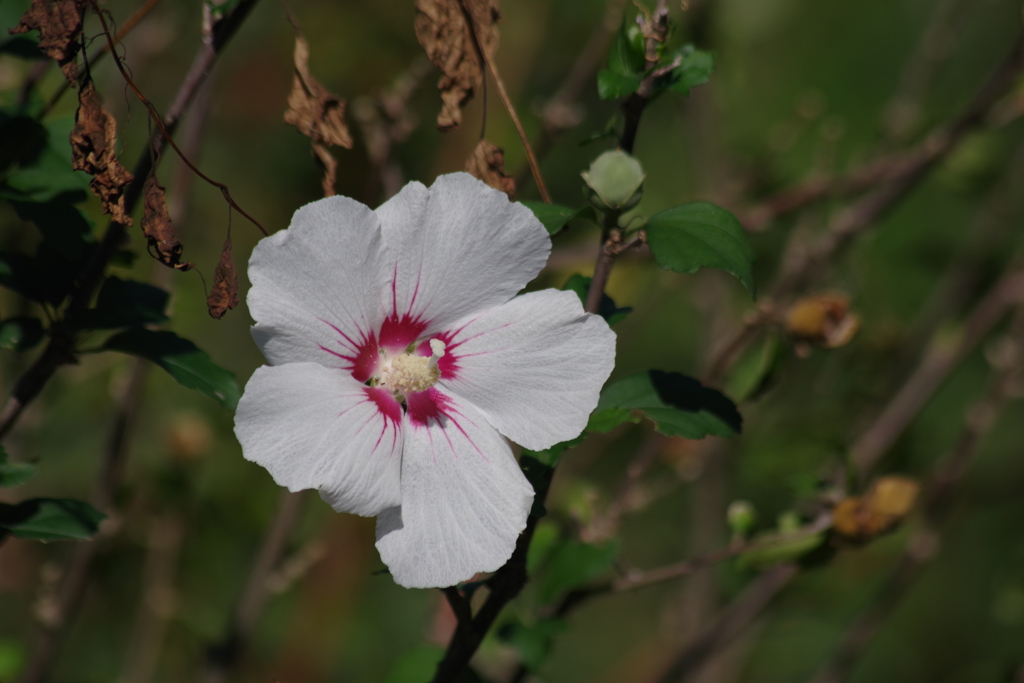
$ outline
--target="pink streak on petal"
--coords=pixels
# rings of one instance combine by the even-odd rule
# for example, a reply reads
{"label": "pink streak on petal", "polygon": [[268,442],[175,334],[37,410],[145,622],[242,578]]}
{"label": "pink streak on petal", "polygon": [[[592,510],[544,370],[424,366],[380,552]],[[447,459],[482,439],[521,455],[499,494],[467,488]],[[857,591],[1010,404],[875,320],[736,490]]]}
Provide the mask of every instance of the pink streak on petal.
{"label": "pink streak on petal", "polygon": [[442,416],[461,433],[478,454],[487,461],[486,457],[454,416],[458,416],[469,421],[464,415],[455,408],[452,399],[435,388],[431,388],[425,391],[413,393],[406,395],[407,414],[413,426],[424,427],[429,426],[431,421],[435,422],[441,427],[445,437],[452,449],[453,454],[457,457],[448,432],[448,426],[441,422]]}
{"label": "pink streak on petal", "polygon": [[373,402],[386,421],[396,424],[401,422],[402,416],[401,405],[394,397],[391,392],[386,389],[378,387],[364,387],[363,390],[371,401]]}
{"label": "pink streak on petal", "polygon": [[[330,322],[319,319],[341,337],[337,342],[347,353],[341,353],[319,345],[322,350],[348,362],[346,369],[350,371],[354,379],[360,382],[364,382],[374,375],[380,362],[375,335],[371,332],[367,334],[360,330],[360,341],[356,341]],[[345,348],[346,342],[349,348]]]}
{"label": "pink streak on petal", "polygon": [[420,314],[412,315],[412,307],[419,290],[419,275],[409,308],[406,312],[400,314],[398,310],[397,295],[397,264],[396,264],[391,285],[392,291],[392,313],[384,321],[380,329],[379,338],[380,345],[393,354],[402,353],[407,347],[418,339],[429,323]]}

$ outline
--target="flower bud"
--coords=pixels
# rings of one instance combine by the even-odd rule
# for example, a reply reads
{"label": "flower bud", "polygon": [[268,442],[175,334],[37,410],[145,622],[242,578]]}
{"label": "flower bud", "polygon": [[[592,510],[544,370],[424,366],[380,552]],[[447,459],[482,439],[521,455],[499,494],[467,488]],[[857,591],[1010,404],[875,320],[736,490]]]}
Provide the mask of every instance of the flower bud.
{"label": "flower bud", "polygon": [[612,150],[604,153],[594,160],[589,170],[581,173],[587,187],[583,190],[591,204],[601,212],[621,212],[636,206],[642,197],[642,188],[645,177],[641,166],[635,158],[620,150]]}
{"label": "flower bud", "polygon": [[755,509],[752,504],[747,501],[741,500],[735,500],[727,507],[727,522],[733,534],[740,536],[744,536],[751,531],[756,521],[757,514]]}

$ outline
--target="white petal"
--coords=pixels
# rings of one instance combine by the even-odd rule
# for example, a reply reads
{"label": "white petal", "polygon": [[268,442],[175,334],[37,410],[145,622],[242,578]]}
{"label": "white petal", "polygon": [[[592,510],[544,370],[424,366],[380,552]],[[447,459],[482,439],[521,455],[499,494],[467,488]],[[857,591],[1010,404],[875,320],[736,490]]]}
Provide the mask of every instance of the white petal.
{"label": "white petal", "polygon": [[274,366],[289,362],[309,361],[330,367],[354,368],[361,363],[376,363],[376,348],[367,356],[368,338],[378,330],[386,312],[385,303],[390,272],[383,249],[379,222],[373,211],[348,197],[332,197],[311,203],[296,211],[289,228],[262,240],[253,251],[248,272],[252,285],[247,298],[250,313],[257,322],[252,333],[267,360]]}
{"label": "white petal", "polygon": [[590,413],[597,405],[600,390],[614,366],[615,335],[601,317],[585,313],[577,295],[571,292],[545,290],[520,296],[499,307],[453,326],[453,331],[438,336],[446,345],[446,355],[438,363],[442,373],[441,384],[453,393],[471,403],[503,434],[529,449],[540,450],[577,436],[585,427]]}
{"label": "white petal", "polygon": [[378,517],[376,546],[397,583],[406,587],[446,587],[469,579],[478,572],[495,571],[508,560],[525,525],[534,493],[518,466],[506,441],[468,404],[434,389],[409,398],[402,469],[402,507],[387,510]]}
{"label": "white petal", "polygon": [[400,472],[403,437],[400,405],[392,398],[373,393],[385,391],[361,385],[344,370],[325,368],[315,363],[291,363],[279,366],[264,366],[256,370],[246,386],[235,415],[235,433],[242,446],[244,457],[266,468],[278,484],[292,491],[314,488],[319,489],[322,497],[337,510],[370,517],[401,502]]}
{"label": "white petal", "polygon": [[409,183],[394,197],[377,209],[387,249],[394,260],[393,314],[426,323],[424,334],[430,334],[465,316],[506,302],[538,274],[545,264],[551,248],[548,233],[528,208],[509,201],[505,194],[464,173],[439,176],[429,189],[418,183]]}

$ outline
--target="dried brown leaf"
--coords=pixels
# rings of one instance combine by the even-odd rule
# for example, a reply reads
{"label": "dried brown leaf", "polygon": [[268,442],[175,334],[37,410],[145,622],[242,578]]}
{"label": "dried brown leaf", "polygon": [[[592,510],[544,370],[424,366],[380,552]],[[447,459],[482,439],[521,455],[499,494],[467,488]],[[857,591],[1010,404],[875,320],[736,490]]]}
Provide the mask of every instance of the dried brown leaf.
{"label": "dried brown leaf", "polygon": [[[483,85],[485,64],[481,60],[481,50],[485,59],[492,59],[498,48],[498,35],[497,24],[502,20],[498,0],[416,0],[417,15],[415,21],[416,37],[429,58],[443,72],[438,85],[442,100],[442,109],[438,116],[437,126],[441,131],[456,128],[462,123],[461,109]],[[472,19],[472,26],[466,21]]]}
{"label": "dried brown leaf", "polygon": [[308,44],[302,36],[297,33],[294,54],[294,66],[295,70],[292,89],[289,95],[284,121],[294,126],[314,142],[326,146],[352,147],[352,140],[344,118],[346,106],[346,101],[331,93],[310,74],[308,66],[309,51]]}
{"label": "dried brown leaf", "polygon": [[324,168],[324,176],[322,182],[323,191],[326,198],[335,194],[335,185],[337,173],[337,161],[327,148],[323,145],[313,142],[312,147],[314,154]]}
{"label": "dried brown leaf", "polygon": [[183,271],[191,269],[193,264],[181,260],[183,247],[176,235],[168,211],[166,203],[165,190],[157,181],[155,173],[151,172],[146,181],[143,189],[144,211],[142,222],[142,230],[155,257],[165,265]]}
{"label": "dried brown leaf", "polygon": [[863,497],[848,497],[839,502],[833,510],[833,525],[835,532],[849,541],[864,542],[894,528],[910,514],[919,495],[920,485],[915,479],[897,475],[889,475],[877,479]]}
{"label": "dried brown leaf", "polygon": [[208,296],[208,308],[210,316],[216,319],[221,319],[227,310],[235,308],[239,304],[238,294],[238,276],[232,260],[232,243],[229,231],[223,247],[220,260],[215,270],[213,286]]}
{"label": "dried brown leaf", "polygon": [[29,8],[22,17],[18,26],[10,30],[9,34],[19,34],[34,30],[40,31],[40,49],[51,58],[56,60],[69,81],[75,83],[77,79],[77,67],[76,56],[79,49],[83,22],[83,2],[79,0],[33,0]]}
{"label": "dried brown leaf", "polygon": [[860,318],[849,310],[849,299],[844,293],[823,293],[808,296],[796,302],[787,312],[785,324],[788,332],[799,341],[827,348],[836,348],[846,345],[852,340],[859,328]]}
{"label": "dried brown leaf", "polygon": [[110,214],[112,220],[125,225],[131,225],[132,221],[125,211],[123,194],[124,188],[133,178],[132,174],[119,163],[116,153],[116,121],[102,106],[100,98],[91,79],[87,79],[79,91],[79,106],[76,113],[75,125],[70,136],[73,169],[84,171],[93,176],[90,186],[94,193],[101,199],[104,213]]}
{"label": "dried brown leaf", "polygon": [[504,154],[502,149],[485,140],[480,141],[467,161],[464,170],[492,187],[506,193],[510,199],[514,199],[515,193],[515,185],[514,178],[504,173]]}

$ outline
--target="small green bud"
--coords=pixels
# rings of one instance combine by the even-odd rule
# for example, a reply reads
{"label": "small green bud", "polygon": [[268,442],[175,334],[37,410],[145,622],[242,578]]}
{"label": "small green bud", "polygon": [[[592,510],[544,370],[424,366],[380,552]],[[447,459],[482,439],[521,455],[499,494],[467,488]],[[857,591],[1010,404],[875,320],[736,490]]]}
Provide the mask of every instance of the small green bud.
{"label": "small green bud", "polygon": [[732,532],[739,536],[744,536],[750,532],[756,522],[757,514],[755,509],[751,503],[743,500],[738,500],[731,503],[727,509],[727,522]]}
{"label": "small green bud", "polygon": [[612,150],[604,153],[594,160],[589,170],[581,173],[587,186],[585,193],[591,204],[600,211],[622,212],[635,206],[640,201],[643,192],[642,188],[645,177],[641,165],[635,158],[620,150]]}

